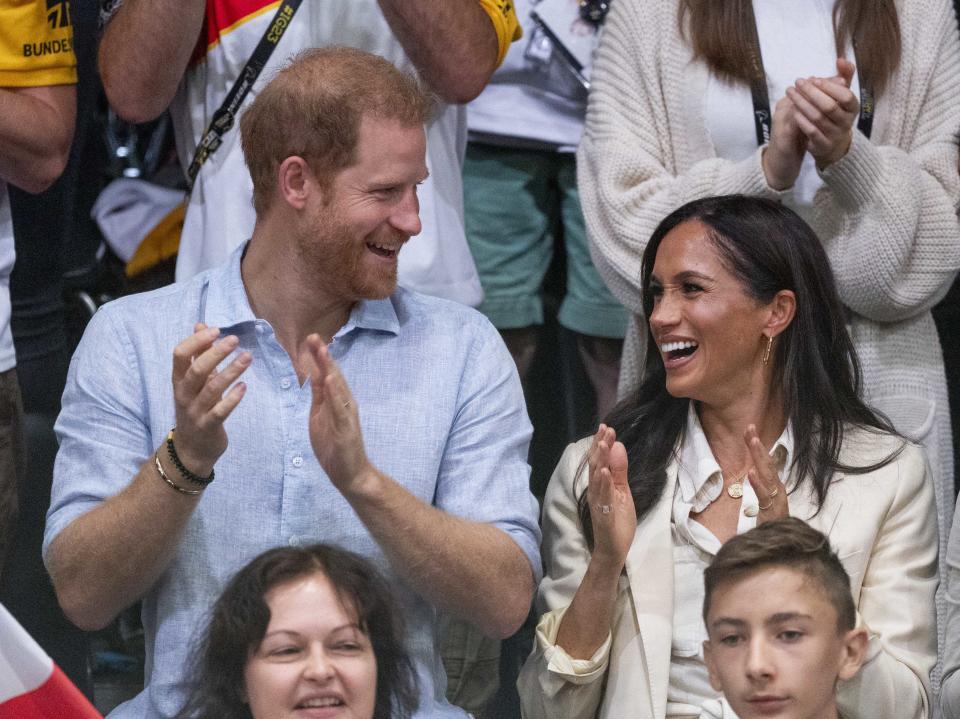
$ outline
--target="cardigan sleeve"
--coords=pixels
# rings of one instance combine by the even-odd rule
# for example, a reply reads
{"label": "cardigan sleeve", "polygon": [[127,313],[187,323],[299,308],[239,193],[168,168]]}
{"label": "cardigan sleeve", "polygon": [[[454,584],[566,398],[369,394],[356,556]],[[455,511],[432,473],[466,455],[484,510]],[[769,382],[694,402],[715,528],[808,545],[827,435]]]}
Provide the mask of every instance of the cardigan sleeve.
{"label": "cardigan sleeve", "polygon": [[588,439],[567,447],[550,481],[544,501],[543,518],[543,554],[545,562],[545,575],[540,585],[537,598],[537,610],[544,613],[537,627],[534,649],[521,670],[518,683],[522,712],[524,719],[593,719],[601,702],[611,642],[610,635],[590,660],[574,660],[555,642],[564,613],[569,606],[589,564],[590,556],[578,517],[575,484],[578,466],[589,444]]}
{"label": "cardigan sleeve", "polygon": [[595,61],[584,131],[577,154],[578,186],[589,235],[592,259],[609,287],[624,305],[641,315],[640,272],[642,253],[653,230],[666,215],[686,202],[707,196],[738,193],[774,197],[781,195],[767,185],[760,161],[760,149],[744,160],[732,161],[711,156],[698,161],[681,173],[677,173],[676,149],[668,126],[678,121],[668,116],[664,84],[684,82],[673,71],[664,37],[676,36],[676,3],[623,0],[611,6]]}
{"label": "cardigan sleeve", "polygon": [[938,582],[937,565],[938,538],[932,480],[922,449],[908,444],[895,462],[897,469],[894,492],[877,531],[857,597],[858,625],[866,629],[870,638],[865,663],[854,678],[838,685],[838,707],[842,716],[852,719],[925,719],[931,715],[929,674],[937,659],[935,594]]}
{"label": "cardigan sleeve", "polygon": [[944,0],[898,2],[905,50],[900,69],[877,105],[890,107],[890,125],[879,142],[870,141],[858,131],[846,156],[820,173],[825,184],[815,199],[817,228],[829,257],[843,302],[857,313],[877,322],[899,321],[927,311],[946,294],[960,266],[960,226],[957,219],[960,184],[958,169],[957,131],[960,126],[960,38],[953,8]]}

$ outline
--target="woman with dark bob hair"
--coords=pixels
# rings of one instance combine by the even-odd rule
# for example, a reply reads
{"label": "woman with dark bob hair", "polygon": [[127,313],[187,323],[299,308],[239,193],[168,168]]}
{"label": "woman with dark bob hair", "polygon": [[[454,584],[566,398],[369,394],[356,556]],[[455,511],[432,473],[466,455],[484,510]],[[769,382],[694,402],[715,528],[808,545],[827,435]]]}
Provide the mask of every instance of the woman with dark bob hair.
{"label": "woman with dark bob hair", "polygon": [[334,716],[355,719],[405,719],[413,715],[418,703],[416,674],[404,644],[403,616],[393,600],[393,591],[373,565],[359,555],[330,545],[320,544],[304,547],[280,547],[260,554],[234,576],[213,608],[207,632],[196,656],[196,681],[187,704],[180,714],[181,719],[269,719],[293,716]]}
{"label": "woman with dark bob hair", "polygon": [[[548,487],[543,512],[545,578],[539,587],[536,644],[520,675],[521,696],[526,719],[639,717],[652,719],[735,716],[710,684],[701,646],[707,637],[701,616],[704,570],[725,541],[761,523],[796,515],[828,536],[850,576],[860,624],[870,635],[868,658],[858,677],[838,687],[838,704],[845,719],[906,719],[930,714],[929,673],[936,660],[937,529],[933,490],[922,449],[897,435],[888,421],[860,400],[860,369],[825,253],[816,235],[795,213],[775,201],[736,195],[694,200],[668,215],[653,232],[642,258],[642,300],[649,327],[645,374],[638,389],[614,410],[596,434],[568,447]],[[791,692],[760,657],[755,658],[756,700],[764,711],[790,717]],[[786,651],[792,642],[817,641],[800,617],[789,617],[775,631]]]}

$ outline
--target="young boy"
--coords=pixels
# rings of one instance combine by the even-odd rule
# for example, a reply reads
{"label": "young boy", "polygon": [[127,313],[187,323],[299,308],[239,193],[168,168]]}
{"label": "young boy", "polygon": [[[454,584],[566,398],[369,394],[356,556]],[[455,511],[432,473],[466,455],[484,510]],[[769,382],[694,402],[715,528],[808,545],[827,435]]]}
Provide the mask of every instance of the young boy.
{"label": "young boy", "polygon": [[835,688],[838,679],[851,679],[862,665],[868,642],[866,630],[855,628],[856,612],[850,590],[849,577],[824,535],[795,517],[765,523],[726,542],[705,573],[705,595],[703,613],[709,637],[703,648],[712,686],[722,693],[739,719],[769,718],[790,719],[838,719]]}

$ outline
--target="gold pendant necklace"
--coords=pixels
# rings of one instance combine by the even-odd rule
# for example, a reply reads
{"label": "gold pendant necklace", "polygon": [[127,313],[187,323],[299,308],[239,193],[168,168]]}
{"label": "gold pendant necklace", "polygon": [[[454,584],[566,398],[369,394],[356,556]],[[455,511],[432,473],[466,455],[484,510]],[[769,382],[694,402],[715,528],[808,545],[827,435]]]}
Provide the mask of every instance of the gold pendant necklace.
{"label": "gold pendant necklace", "polygon": [[726,489],[727,493],[731,498],[736,499],[742,498],[744,489],[743,486],[743,479],[747,476],[747,472],[744,472],[731,483]]}

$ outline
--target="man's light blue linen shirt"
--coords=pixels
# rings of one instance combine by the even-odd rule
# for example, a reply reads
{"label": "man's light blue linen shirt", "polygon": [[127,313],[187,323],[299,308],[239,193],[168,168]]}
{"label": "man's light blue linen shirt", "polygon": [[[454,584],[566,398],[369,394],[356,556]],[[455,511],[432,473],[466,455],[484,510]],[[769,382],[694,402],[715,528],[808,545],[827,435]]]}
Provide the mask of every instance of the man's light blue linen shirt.
{"label": "man's light blue linen shirt", "polygon": [[[240,337],[238,351],[250,350],[254,360],[241,379],[248,384],[245,396],[226,423],[230,446],[216,464],[216,481],[206,489],[187,527],[173,562],[142,602],[147,656],[145,692],[113,711],[111,718],[148,719],[173,716],[181,707],[190,673],[191,651],[202,631],[208,610],[231,575],[259,552],[278,545],[330,542],[358,552],[389,572],[385,556],[341,494],[332,486],[312,452],[308,432],[310,380],[300,387],[293,365],[267,322],[254,316],[240,277],[241,247],[227,264],[183,283],[108,303],[94,316],[72,360],[57,429],[60,445],[43,550],[69,523],[124,488],[160,444],[175,420],[171,380],[173,349],[200,321]],[[458,304],[398,289],[388,300],[359,302],[329,348],[344,373],[358,405],[366,450],[373,464],[422,500],[456,516],[493,524],[507,533],[529,558],[535,581],[540,579],[538,508],[528,486],[527,451],[531,430],[516,369],[497,332],[480,313]],[[393,576],[398,598],[407,612],[409,643],[422,685],[419,717],[464,717],[444,700],[445,679],[435,640],[435,610],[412,587]]]}

